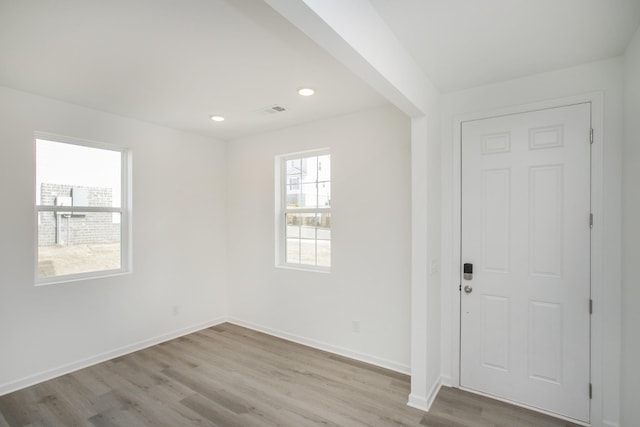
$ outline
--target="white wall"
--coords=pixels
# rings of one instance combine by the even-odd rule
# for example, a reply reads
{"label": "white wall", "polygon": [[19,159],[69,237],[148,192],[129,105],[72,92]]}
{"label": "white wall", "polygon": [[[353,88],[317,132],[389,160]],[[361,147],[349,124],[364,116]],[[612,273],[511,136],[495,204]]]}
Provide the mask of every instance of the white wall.
{"label": "white wall", "polygon": [[443,255],[442,272],[442,367],[443,382],[456,385],[455,360],[458,356],[454,329],[454,308],[458,301],[458,266],[453,265],[455,243],[453,238],[454,230],[460,224],[454,224],[454,206],[457,202],[454,197],[454,164],[460,160],[454,156],[454,128],[455,118],[465,114],[489,111],[599,91],[604,93],[604,126],[600,126],[596,116],[594,126],[597,135],[603,135],[604,165],[603,218],[597,218],[604,237],[603,271],[605,294],[595,300],[597,314],[604,322],[602,333],[603,339],[602,382],[601,389],[595,389],[593,405],[597,406],[602,419],[594,420],[594,425],[616,425],[619,420],[620,296],[620,234],[622,109],[622,59],[604,61],[448,94],[442,96],[442,218],[443,226],[442,251]]}
{"label": "white wall", "polygon": [[637,364],[640,359],[640,334],[638,330],[640,323],[640,310],[638,306],[640,299],[640,281],[637,274],[638,263],[640,259],[640,197],[640,140],[640,29],[635,35],[625,54],[624,70],[625,116],[625,133],[623,149],[623,159],[622,216],[623,220],[622,277],[622,426],[640,425],[640,405],[638,405],[638,393],[640,389],[640,369]]}
{"label": "white wall", "polygon": [[[0,87],[0,306],[0,394],[82,366],[216,322],[224,318],[227,308],[226,281],[226,146],[221,142]],[[133,272],[128,275],[38,287],[34,286],[35,223],[34,208],[34,130],[130,147],[133,154]],[[174,316],[173,305],[178,306],[178,314]]]}
{"label": "white wall", "polygon": [[[228,148],[228,170],[230,314],[232,321],[305,343],[406,372],[409,368],[410,340],[411,179],[410,162],[410,120],[392,106],[231,141]],[[330,274],[275,268],[274,201],[274,156],[325,147],[332,149],[332,266]],[[360,333],[352,332],[352,321],[360,321]]]}

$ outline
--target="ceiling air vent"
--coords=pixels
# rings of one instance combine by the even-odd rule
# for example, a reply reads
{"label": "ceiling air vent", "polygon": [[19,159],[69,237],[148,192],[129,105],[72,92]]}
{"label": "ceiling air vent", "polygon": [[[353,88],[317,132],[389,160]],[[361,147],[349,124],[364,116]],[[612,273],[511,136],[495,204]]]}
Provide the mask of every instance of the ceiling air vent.
{"label": "ceiling air vent", "polygon": [[280,113],[287,111],[286,108],[280,105],[274,105],[258,110],[257,112],[264,115],[269,115],[273,114]]}

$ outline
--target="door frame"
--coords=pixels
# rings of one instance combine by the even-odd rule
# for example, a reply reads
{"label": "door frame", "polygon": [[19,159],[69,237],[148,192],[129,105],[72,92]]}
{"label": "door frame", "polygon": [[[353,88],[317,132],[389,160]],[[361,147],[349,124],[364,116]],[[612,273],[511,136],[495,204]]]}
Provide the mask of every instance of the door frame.
{"label": "door frame", "polygon": [[[586,94],[549,100],[493,110],[454,116],[453,130],[452,207],[453,217],[451,277],[456,290],[460,284],[461,248],[461,228],[462,224],[461,205],[462,188],[461,171],[462,152],[461,147],[461,128],[463,122],[553,108],[583,103],[591,103],[591,120],[593,131],[593,144],[591,148],[591,210],[594,216],[594,223],[591,232],[591,296],[595,308],[591,317],[590,332],[590,376],[594,392],[590,403],[590,419],[592,423],[596,420],[602,420],[603,410],[603,380],[604,321],[603,310],[596,309],[603,306],[604,289],[603,284],[603,250],[604,246],[603,223],[603,197],[604,179],[603,156],[604,97],[603,92],[594,92]],[[452,318],[452,375],[451,382],[454,387],[460,387],[461,329],[461,291],[452,298],[451,314]]]}

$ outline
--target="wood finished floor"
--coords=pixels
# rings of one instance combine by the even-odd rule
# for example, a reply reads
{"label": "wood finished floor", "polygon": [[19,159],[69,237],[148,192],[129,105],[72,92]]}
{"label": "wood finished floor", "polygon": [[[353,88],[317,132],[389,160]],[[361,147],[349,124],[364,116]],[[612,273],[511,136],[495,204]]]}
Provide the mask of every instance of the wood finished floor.
{"label": "wood finished floor", "polygon": [[459,390],[443,387],[428,414],[406,406],[410,385],[408,376],[303,346],[230,324],[223,324],[97,365],[0,397],[0,426],[239,426],[399,426],[504,426],[512,427],[535,426],[575,426],[566,422]]}

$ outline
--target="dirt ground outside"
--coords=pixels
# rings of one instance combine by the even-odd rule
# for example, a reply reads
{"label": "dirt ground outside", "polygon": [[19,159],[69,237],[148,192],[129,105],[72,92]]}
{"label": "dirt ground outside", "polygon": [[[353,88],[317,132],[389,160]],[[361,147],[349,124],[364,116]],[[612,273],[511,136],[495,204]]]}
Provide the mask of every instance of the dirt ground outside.
{"label": "dirt ground outside", "polygon": [[315,265],[325,267],[331,267],[331,242],[328,240],[309,240],[287,239],[287,263],[306,265]]}
{"label": "dirt ground outside", "polygon": [[112,270],[120,268],[120,243],[111,243],[109,244],[88,244],[43,246],[38,248],[38,277],[43,278],[74,274],[98,271]]}
{"label": "dirt ground outside", "polygon": [[[38,248],[38,278],[45,278],[82,273],[119,269],[121,260],[120,243],[111,243],[109,244],[85,244],[42,246]],[[330,241],[308,241],[295,239],[288,241],[287,250],[287,261],[294,264],[309,265],[314,265],[330,267],[331,263],[331,250]]]}

